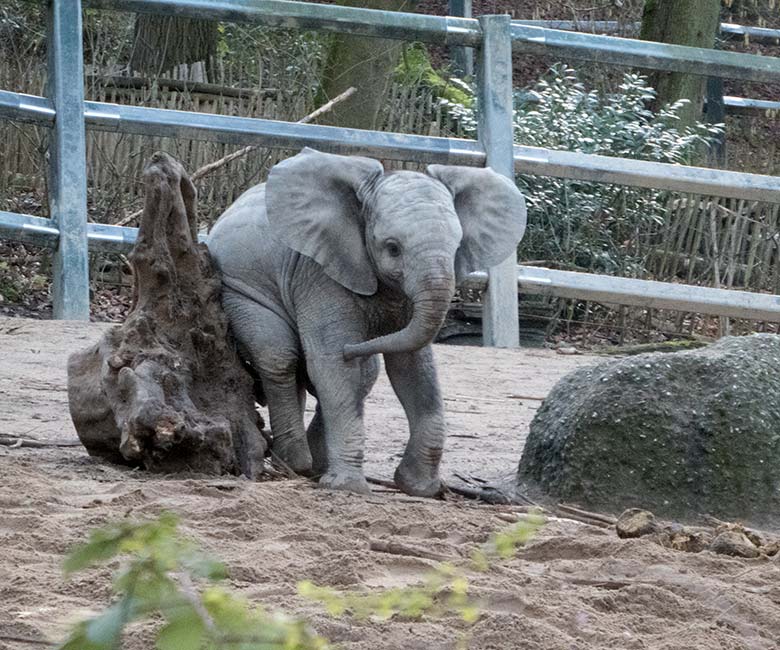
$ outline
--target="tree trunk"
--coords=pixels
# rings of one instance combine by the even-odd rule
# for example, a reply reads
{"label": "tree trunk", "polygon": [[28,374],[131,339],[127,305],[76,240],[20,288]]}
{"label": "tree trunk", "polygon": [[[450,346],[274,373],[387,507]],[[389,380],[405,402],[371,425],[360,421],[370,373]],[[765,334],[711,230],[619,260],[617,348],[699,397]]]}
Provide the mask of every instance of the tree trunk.
{"label": "tree trunk", "polygon": [[[642,22],[641,37],[644,40],[706,48],[713,48],[718,31],[721,0],[646,0]],[[651,83],[656,89],[658,93],[654,108],[683,99],[687,99],[691,102],[681,111],[682,125],[690,125],[701,118],[704,98],[706,77],[682,73],[656,72],[651,77]]]}
{"label": "tree trunk", "polygon": [[[166,75],[196,81],[209,81],[206,71],[210,69],[216,52],[217,36],[217,23],[213,21],[167,16],[138,14],[135,21],[133,50],[131,56],[130,66],[133,71],[156,77]],[[187,65],[186,74],[180,74],[177,69],[183,65]]]}
{"label": "tree trunk", "polygon": [[[375,129],[379,127],[379,118],[393,79],[393,73],[398,61],[403,43],[397,40],[372,38],[339,34],[334,36],[328,54],[318,103],[324,103],[353,86],[358,90],[354,95],[334,108],[324,119],[323,123],[338,126],[365,129]],[[338,0],[339,5],[394,11],[413,11],[417,0]]]}
{"label": "tree trunk", "polygon": [[146,200],[136,244],[130,256],[134,272],[133,305],[125,323],[108,331],[98,343],[68,358],[68,392],[70,411],[79,438],[90,454],[107,460],[167,472],[191,470],[214,474],[229,473],[253,476],[262,471],[266,443],[261,435],[262,421],[256,413],[253,382],[239,360],[228,336],[228,324],[220,303],[221,282],[204,244],[198,244],[195,189],[179,163],[163,153],[156,153],[145,170]]}

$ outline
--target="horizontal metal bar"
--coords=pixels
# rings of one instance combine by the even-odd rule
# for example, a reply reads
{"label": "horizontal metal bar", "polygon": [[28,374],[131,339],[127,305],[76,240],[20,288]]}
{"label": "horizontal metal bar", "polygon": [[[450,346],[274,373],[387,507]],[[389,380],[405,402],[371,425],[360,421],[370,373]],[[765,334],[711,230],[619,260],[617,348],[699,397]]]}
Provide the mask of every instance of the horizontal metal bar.
{"label": "horizontal metal bar", "polygon": [[[49,248],[56,248],[59,240],[59,230],[53,223],[51,219],[10,212],[0,211],[0,237],[37,246]],[[128,252],[134,244],[137,236],[137,228],[132,228],[110,225],[89,223],[87,227],[87,236],[91,252]]]}
{"label": "horizontal metal bar", "polygon": [[745,26],[729,23],[720,23],[720,30],[721,34],[744,37],[747,36],[749,40],[759,42],[768,42],[777,44],[780,40],[780,30],[774,29],[751,26]]}
{"label": "horizontal metal bar", "polygon": [[[5,119],[51,126],[54,121],[56,112],[50,100],[43,97],[5,91],[0,90],[0,119]],[[780,111],[780,102],[753,99],[730,96],[725,96],[724,100],[727,114],[754,116],[773,111]],[[97,106],[93,106],[92,111],[96,121],[102,116],[103,120],[111,118],[100,111]],[[533,97],[529,94],[528,103],[534,103]]]}
{"label": "horizontal metal bar", "polygon": [[512,24],[513,50],[550,55],[561,58],[591,61],[616,65],[689,73],[713,77],[738,78],[744,81],[780,81],[780,58],[652,42],[601,35],[549,29],[516,23]]}
{"label": "horizontal metal bar", "polygon": [[432,16],[428,15],[282,0],[83,0],[84,7],[143,13],[158,13],[192,18],[209,19],[231,22],[251,22],[289,29],[309,29],[394,39],[452,45],[478,46],[483,36],[477,20],[467,18]]}
{"label": "horizontal metal bar", "polygon": [[617,21],[589,20],[576,21],[564,20],[512,20],[513,24],[552,29],[570,31],[575,31],[585,33],[610,34],[621,33],[634,33],[638,30],[640,23],[633,22],[629,23],[622,23]]}
{"label": "horizontal metal bar", "polygon": [[[545,28],[590,33],[612,34],[619,33],[638,33],[641,27],[640,22],[623,23],[616,21],[597,21],[584,20],[578,21],[556,20],[518,20],[513,22],[520,24]],[[751,41],[775,43],[780,42],[780,30],[759,27],[738,25],[731,23],[720,23],[720,31],[722,35],[743,37],[747,36]]]}
{"label": "horizontal metal bar", "polygon": [[[85,102],[85,117],[88,127],[98,130],[146,135],[214,141],[245,146],[252,144],[268,147],[294,149],[309,146],[333,153],[366,155],[387,159],[416,162],[484,166],[485,156],[480,144],[472,140],[400,134],[259,119],[93,102]],[[515,171],[520,173],[704,194],[780,203],[780,184],[777,177],[701,168],[523,146],[514,146]],[[27,96],[33,103],[40,98]]]}
{"label": "horizontal metal bar", "polygon": [[[333,153],[366,155],[389,159],[420,162],[482,166],[486,160],[480,144],[472,140],[399,134],[248,118],[87,102],[87,124],[98,129],[160,136],[185,137],[246,145],[250,144],[291,149],[309,146]],[[514,146],[515,169],[518,173],[531,174],[705,194],[780,203],[780,182],[776,177],[602,156],[521,146]]]}
{"label": "horizontal metal bar", "polygon": [[87,236],[90,248],[90,252],[100,251],[105,252],[129,252],[135,243],[137,237],[138,229],[134,228],[112,225],[87,223]]}
{"label": "horizontal metal bar", "polygon": [[[780,296],[651,281],[555,270],[537,267],[518,266],[518,285],[522,292],[660,309],[670,309],[765,321],[780,322]],[[57,244],[59,233],[49,219],[0,211],[0,237],[53,249]],[[100,224],[88,224],[88,239],[91,252],[129,252],[136,240],[138,229]],[[482,284],[487,283],[487,272],[478,272],[469,275],[469,281]]]}
{"label": "horizontal metal bar", "polygon": [[59,231],[50,219],[20,214],[12,212],[0,211],[0,238],[43,247],[55,248],[59,238]]}
{"label": "horizontal metal bar", "polygon": [[50,127],[54,122],[56,112],[52,103],[48,98],[0,90],[0,119],[6,119],[24,122],[44,124]]}
{"label": "horizontal metal bar", "polygon": [[724,96],[724,102],[727,114],[752,116],[763,115],[769,112],[780,113],[780,101],[775,101],[761,100],[730,96]]}
{"label": "horizontal metal bar", "polygon": [[[86,7],[204,18],[236,22],[254,22],[276,27],[319,30],[395,39],[477,47],[482,39],[482,33],[477,20],[458,17],[447,17],[280,0],[83,0]],[[705,69],[707,76],[737,77],[744,80],[773,81],[780,80],[780,59],[754,55],[642,41],[539,27],[516,21],[512,25],[513,49],[606,63],[696,74]]]}
{"label": "horizontal metal bar", "polygon": [[[548,269],[519,265],[518,270],[518,285],[520,290],[525,293],[659,309],[668,309],[761,321],[780,322],[780,296],[776,295],[696,286]],[[477,284],[487,283],[487,271],[470,274],[468,280]]]}
{"label": "horizontal metal bar", "polygon": [[333,153],[366,155],[388,159],[421,162],[480,166],[484,164],[485,156],[478,143],[472,140],[411,135],[250,118],[92,102],[85,102],[85,116],[89,127],[99,130],[155,136],[196,139],[243,145],[259,145],[268,147],[293,149],[309,146]]}
{"label": "horizontal metal bar", "polygon": [[780,181],[779,177],[721,170],[636,160],[515,145],[515,172],[523,174],[532,174],[604,183],[609,183],[752,200],[774,203],[780,203]]}

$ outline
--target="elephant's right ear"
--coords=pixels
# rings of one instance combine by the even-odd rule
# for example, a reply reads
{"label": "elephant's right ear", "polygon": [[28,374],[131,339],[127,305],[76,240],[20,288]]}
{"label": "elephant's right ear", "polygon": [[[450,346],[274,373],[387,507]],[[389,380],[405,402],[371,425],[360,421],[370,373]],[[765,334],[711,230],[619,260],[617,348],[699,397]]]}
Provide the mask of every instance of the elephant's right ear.
{"label": "elephant's right ear", "polygon": [[378,161],[362,157],[328,154],[305,148],[301,153],[278,164],[271,170],[266,187],[266,206],[269,222],[282,241],[296,251],[315,260],[327,275],[351,291],[364,295],[371,295],[377,291],[377,279],[369,259],[364,240],[364,225],[362,217],[362,192],[383,174],[383,167]]}

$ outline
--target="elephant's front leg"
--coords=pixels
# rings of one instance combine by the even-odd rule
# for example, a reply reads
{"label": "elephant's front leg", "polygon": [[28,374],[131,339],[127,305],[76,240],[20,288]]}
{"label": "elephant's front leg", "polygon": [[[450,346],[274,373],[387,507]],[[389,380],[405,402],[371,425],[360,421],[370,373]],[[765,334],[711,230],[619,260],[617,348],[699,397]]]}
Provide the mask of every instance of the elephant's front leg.
{"label": "elephant's front leg", "polygon": [[363,419],[363,403],[378,375],[378,360],[374,357],[348,362],[344,361],[340,352],[338,355],[312,356],[307,355],[307,369],[317,392],[318,406],[324,427],[327,469],[320,479],[319,485],[326,488],[338,489],[361,493],[370,493],[363,471],[365,433]]}
{"label": "elephant's front leg", "polygon": [[419,496],[434,496],[441,492],[442,486],[439,476],[439,466],[446,434],[442,401],[431,347],[427,346],[415,352],[384,354],[386,370],[392,385],[403,406],[409,423],[410,437],[401,462],[395,472],[395,482],[407,494]]}

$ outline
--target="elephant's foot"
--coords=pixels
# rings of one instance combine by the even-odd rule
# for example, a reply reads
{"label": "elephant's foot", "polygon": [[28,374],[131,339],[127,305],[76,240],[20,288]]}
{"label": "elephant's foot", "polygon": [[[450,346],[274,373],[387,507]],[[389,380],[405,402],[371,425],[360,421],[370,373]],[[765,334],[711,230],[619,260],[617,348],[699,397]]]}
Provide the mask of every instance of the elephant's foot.
{"label": "elephant's foot", "polygon": [[424,497],[434,497],[438,495],[442,492],[443,486],[438,474],[438,468],[432,468],[428,467],[422,468],[415,464],[402,461],[396,470],[394,476],[395,483],[402,491],[409,495]]}
{"label": "elephant's foot", "polygon": [[313,463],[311,454],[308,445],[306,441],[292,438],[286,438],[280,440],[274,439],[271,450],[273,454],[277,457],[295,473],[306,476],[311,475]]}
{"label": "elephant's foot", "polygon": [[351,472],[347,472],[343,471],[329,471],[322,476],[319,480],[318,486],[322,488],[346,491],[362,494],[370,494],[370,488],[365,478],[361,473]]}

